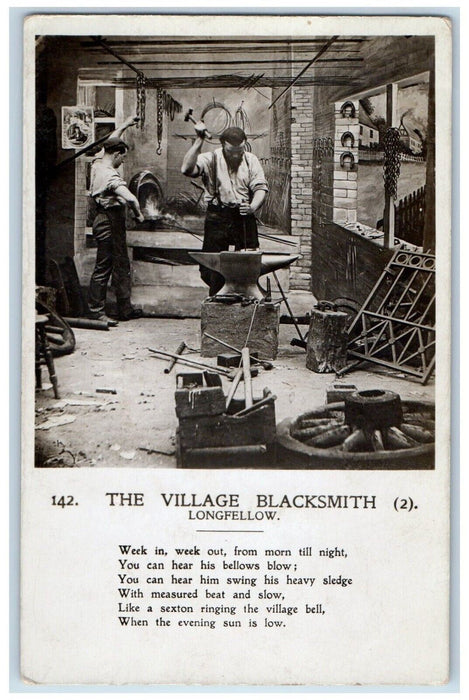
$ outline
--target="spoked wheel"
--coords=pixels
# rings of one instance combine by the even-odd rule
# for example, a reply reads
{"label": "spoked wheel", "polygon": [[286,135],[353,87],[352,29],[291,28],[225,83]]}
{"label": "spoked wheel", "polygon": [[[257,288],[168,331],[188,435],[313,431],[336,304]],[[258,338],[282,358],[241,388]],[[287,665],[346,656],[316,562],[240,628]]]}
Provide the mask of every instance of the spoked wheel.
{"label": "spoked wheel", "polygon": [[295,419],[287,419],[277,426],[277,439],[281,447],[283,459],[291,462],[293,468],[297,466],[324,469],[428,469],[434,467],[435,410],[431,402],[401,401],[399,395],[389,391],[376,390],[372,391],[355,392],[343,402],[323,406],[303,414]]}

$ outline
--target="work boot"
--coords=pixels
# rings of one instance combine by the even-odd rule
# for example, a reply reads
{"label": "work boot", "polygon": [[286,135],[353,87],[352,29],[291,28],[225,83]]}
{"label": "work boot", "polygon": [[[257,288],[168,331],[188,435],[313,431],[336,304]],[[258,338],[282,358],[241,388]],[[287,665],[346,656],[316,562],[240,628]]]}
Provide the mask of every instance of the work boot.
{"label": "work boot", "polygon": [[96,314],[91,314],[90,313],[89,318],[93,320],[98,320],[108,324],[108,326],[113,327],[117,326],[118,325],[118,321],[114,319],[110,318],[103,313],[98,313]]}
{"label": "work boot", "polygon": [[120,311],[118,315],[119,320],[123,321],[127,321],[141,318],[143,315],[143,310],[139,307],[132,307],[128,310]]}

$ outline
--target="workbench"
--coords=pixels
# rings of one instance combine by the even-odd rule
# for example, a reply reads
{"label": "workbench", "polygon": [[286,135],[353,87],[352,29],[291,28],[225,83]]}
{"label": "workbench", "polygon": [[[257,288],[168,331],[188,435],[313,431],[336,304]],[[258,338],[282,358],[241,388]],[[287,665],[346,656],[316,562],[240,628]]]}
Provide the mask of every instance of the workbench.
{"label": "workbench", "polygon": [[[185,231],[171,228],[153,231],[143,230],[127,230],[127,240],[131,262],[132,280],[132,303],[143,308],[146,315],[157,316],[200,317],[201,302],[208,296],[208,287],[200,280],[199,266],[190,259],[189,251],[202,251],[202,241]],[[267,252],[279,252],[298,253],[297,247],[287,246],[282,243],[260,238],[260,250]],[[259,226],[259,232],[278,236],[295,244],[295,239],[277,230]],[[284,292],[289,290],[289,269],[284,269],[277,273]],[[144,261],[147,256],[158,258],[163,257],[178,263],[176,265]],[[203,236],[199,220],[198,235],[202,240]],[[272,280],[273,295],[276,291],[276,283]],[[187,228],[197,230],[193,225],[186,223]],[[265,276],[261,284],[265,284]]]}

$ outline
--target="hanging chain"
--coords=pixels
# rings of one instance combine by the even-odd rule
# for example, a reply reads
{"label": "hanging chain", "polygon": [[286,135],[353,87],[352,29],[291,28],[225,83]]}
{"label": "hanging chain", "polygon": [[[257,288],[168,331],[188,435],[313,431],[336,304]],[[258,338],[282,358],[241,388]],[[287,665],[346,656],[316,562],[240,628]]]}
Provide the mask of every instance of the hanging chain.
{"label": "hanging chain", "polygon": [[161,144],[163,136],[163,122],[164,104],[164,100],[165,94],[163,88],[157,88],[157,143],[156,154],[161,156],[162,150]]}
{"label": "hanging chain", "polygon": [[334,151],[334,141],[329,137],[316,137],[313,142],[313,157],[315,164],[314,173],[315,171],[315,188],[317,195],[317,203],[316,210],[319,226],[322,227],[325,221],[324,200],[323,196],[325,192],[327,184],[324,179],[323,163],[331,161]]}
{"label": "hanging chain", "polygon": [[137,102],[136,114],[140,119],[137,126],[141,129],[143,129],[145,121],[146,93],[145,86],[146,88],[146,78],[143,72],[139,71],[136,78]]}
{"label": "hanging chain", "polygon": [[394,127],[386,129],[384,140],[384,151],[383,174],[385,190],[387,195],[396,201],[397,195],[398,181],[400,173],[400,152],[399,148],[400,140],[399,129]]}

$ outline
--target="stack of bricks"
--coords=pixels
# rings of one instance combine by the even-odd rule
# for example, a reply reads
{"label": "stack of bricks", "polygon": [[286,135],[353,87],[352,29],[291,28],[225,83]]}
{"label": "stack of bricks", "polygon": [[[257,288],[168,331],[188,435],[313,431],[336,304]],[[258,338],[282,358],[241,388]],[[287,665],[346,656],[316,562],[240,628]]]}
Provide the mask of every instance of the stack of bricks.
{"label": "stack of bricks", "polygon": [[[353,223],[357,222],[357,197],[358,185],[357,180],[358,158],[359,114],[359,105],[358,100],[343,102],[335,102],[335,109],[334,166],[333,181],[333,221],[340,224]],[[343,154],[351,154],[353,158],[353,166],[350,170],[341,161]],[[343,136],[351,133],[352,139]]]}
{"label": "stack of bricks", "polygon": [[[335,115],[327,102],[324,106],[319,98],[317,89],[314,94],[316,107],[314,119],[313,158],[312,162],[313,172],[313,191],[312,195],[313,215],[313,229],[324,224],[325,222],[333,220],[333,167],[335,123]],[[332,145],[332,149],[329,148],[329,141]]]}
{"label": "stack of bricks", "polygon": [[311,246],[312,224],[312,164],[313,142],[313,115],[312,88],[308,86],[294,86],[291,91],[291,107],[292,111],[291,140],[291,233],[296,239],[302,258],[291,267],[290,282],[290,288],[294,290],[310,290],[311,280]]}

